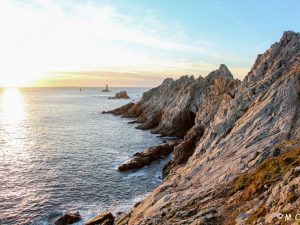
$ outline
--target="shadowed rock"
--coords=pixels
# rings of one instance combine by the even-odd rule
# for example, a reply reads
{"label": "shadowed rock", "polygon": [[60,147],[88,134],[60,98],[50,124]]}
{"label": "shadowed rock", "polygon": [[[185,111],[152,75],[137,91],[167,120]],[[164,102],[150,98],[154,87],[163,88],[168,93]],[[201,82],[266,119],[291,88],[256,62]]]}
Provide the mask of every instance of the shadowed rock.
{"label": "shadowed rock", "polygon": [[184,139],[179,145],[175,146],[173,153],[173,159],[164,166],[163,171],[163,177],[166,177],[170,170],[177,165],[185,163],[194,152],[196,146],[198,141],[199,141],[202,136],[204,132],[203,128],[199,126],[193,126],[195,127],[191,128],[185,136]]}
{"label": "shadowed rock", "polygon": [[132,108],[135,104],[131,102],[132,103],[129,103],[125,105],[120,107],[113,110],[107,111],[103,111],[102,114],[109,113],[109,114],[118,115],[122,115],[127,112],[130,108]]}
{"label": "shadowed rock", "polygon": [[80,216],[79,212],[69,212],[65,214],[61,217],[55,222],[55,225],[65,225],[72,224],[81,220],[81,216]]}
{"label": "shadowed rock", "polygon": [[121,91],[117,93],[116,93],[114,97],[109,97],[109,99],[127,99],[131,98],[128,96],[126,91]]}

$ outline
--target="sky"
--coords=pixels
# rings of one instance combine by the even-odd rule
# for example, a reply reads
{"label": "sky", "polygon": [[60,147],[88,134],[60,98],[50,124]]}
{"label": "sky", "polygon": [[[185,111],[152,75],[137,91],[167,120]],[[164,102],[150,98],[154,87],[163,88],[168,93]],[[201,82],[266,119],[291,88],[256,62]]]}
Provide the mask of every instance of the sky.
{"label": "sky", "polygon": [[226,64],[236,78],[242,79],[250,69],[257,55],[268,49],[271,44],[280,39],[283,31],[288,30],[300,31],[300,0],[254,0],[250,1],[226,0],[166,0],[162,1],[154,0],[121,0],[117,1],[99,0],[0,0],[0,86],[82,86],[101,87],[105,85],[131,87],[129,86],[151,87],[160,84],[164,78],[169,77],[178,78],[182,75],[206,76],[210,71],[217,69],[220,64]]}

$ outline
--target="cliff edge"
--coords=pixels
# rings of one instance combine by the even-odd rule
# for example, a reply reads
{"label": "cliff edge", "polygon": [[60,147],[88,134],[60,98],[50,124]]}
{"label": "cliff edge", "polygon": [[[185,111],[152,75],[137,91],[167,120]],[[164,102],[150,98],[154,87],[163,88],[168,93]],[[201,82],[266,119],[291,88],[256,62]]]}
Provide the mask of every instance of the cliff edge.
{"label": "cliff edge", "polygon": [[252,68],[243,81],[234,80],[226,66],[221,65],[219,69],[214,71],[204,78],[197,78],[185,76],[177,80],[167,79],[159,87],[152,89],[144,94],[140,102],[132,105],[121,114],[126,117],[134,117],[139,124],[138,128],[145,129],[151,129],[155,133],[184,137],[184,141],[174,148],[174,159],[165,167],[165,178],[162,184],[158,187],[129,213],[118,219],[116,224],[254,224],[277,224],[281,222],[277,215],[284,212],[296,212],[300,204],[300,159],[299,143],[300,105],[300,34],[290,31],[286,31],[279,42],[274,43],[266,52],[258,56]]}

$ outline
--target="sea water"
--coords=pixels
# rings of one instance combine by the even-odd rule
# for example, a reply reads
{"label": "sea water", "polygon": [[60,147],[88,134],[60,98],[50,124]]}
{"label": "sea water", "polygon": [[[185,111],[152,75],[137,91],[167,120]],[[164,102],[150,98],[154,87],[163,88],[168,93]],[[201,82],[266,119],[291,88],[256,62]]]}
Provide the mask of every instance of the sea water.
{"label": "sea water", "polygon": [[[161,171],[164,161],[158,161],[138,171],[122,173],[117,171],[117,167],[125,160],[136,152],[161,143],[162,139],[146,131],[134,129],[135,124],[127,124],[131,120],[108,114],[101,114],[102,111],[116,108],[129,102],[139,100],[146,88],[113,88],[111,92],[105,93],[99,88],[72,88],[32,88],[14,89],[0,89],[0,224],[46,224],[54,217],[64,212],[72,210],[78,210],[84,219],[78,224],[82,224],[88,219],[102,211],[109,210],[116,213],[126,211],[137,201],[141,199],[161,182]],[[108,97],[121,90],[127,90],[130,100],[109,100]]]}

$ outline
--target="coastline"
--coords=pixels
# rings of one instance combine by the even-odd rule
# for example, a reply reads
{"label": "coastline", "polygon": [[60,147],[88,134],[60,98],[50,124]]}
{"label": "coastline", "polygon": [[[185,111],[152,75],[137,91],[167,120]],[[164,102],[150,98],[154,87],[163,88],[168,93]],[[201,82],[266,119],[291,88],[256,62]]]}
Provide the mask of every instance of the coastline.
{"label": "coastline", "polygon": [[[277,178],[267,185],[259,184],[259,188],[253,190],[246,196],[252,196],[252,200],[244,196],[248,185],[237,188],[240,176],[247,176],[265,161],[266,166],[275,161],[284,159],[286,153],[298,155],[298,143],[299,125],[298,108],[299,70],[300,34],[288,31],[284,33],[280,41],[275,43],[265,53],[258,56],[251,70],[243,81],[235,80],[225,65],[221,65],[219,70],[214,71],[205,78],[183,77],[178,80],[166,79],[162,85],[145,93],[139,102],[127,108],[120,113],[123,117],[134,118],[139,125],[135,128],[142,129],[149,129],[156,134],[184,137],[183,142],[174,149],[174,157],[166,167],[166,173],[164,181],[148,196],[129,213],[116,220],[116,224],[224,224],[229,224],[232,219],[238,224],[243,224],[252,221],[259,221],[269,223],[277,220],[273,212],[279,211],[286,207],[293,211],[300,201],[297,197],[300,193],[298,170],[300,162],[296,162],[285,169],[284,177]],[[289,185],[297,185],[293,188],[291,201],[284,191]],[[270,199],[270,192],[274,192],[283,197]],[[243,215],[238,213],[241,207],[247,212]],[[260,198],[267,202],[268,206],[260,204]],[[264,176],[272,176],[268,170]],[[265,173],[261,169],[254,173]],[[233,210],[229,210],[231,204],[235,206]],[[279,190],[277,185],[281,185],[283,189]],[[194,118],[196,123],[190,123]],[[262,125],[256,127],[257,122]],[[253,209],[249,205],[258,207]],[[172,102],[181,103],[172,105]],[[232,203],[226,204],[226,200]],[[226,211],[226,215],[220,214]],[[193,102],[194,98],[199,101]],[[240,198],[245,198],[242,202]]]}

